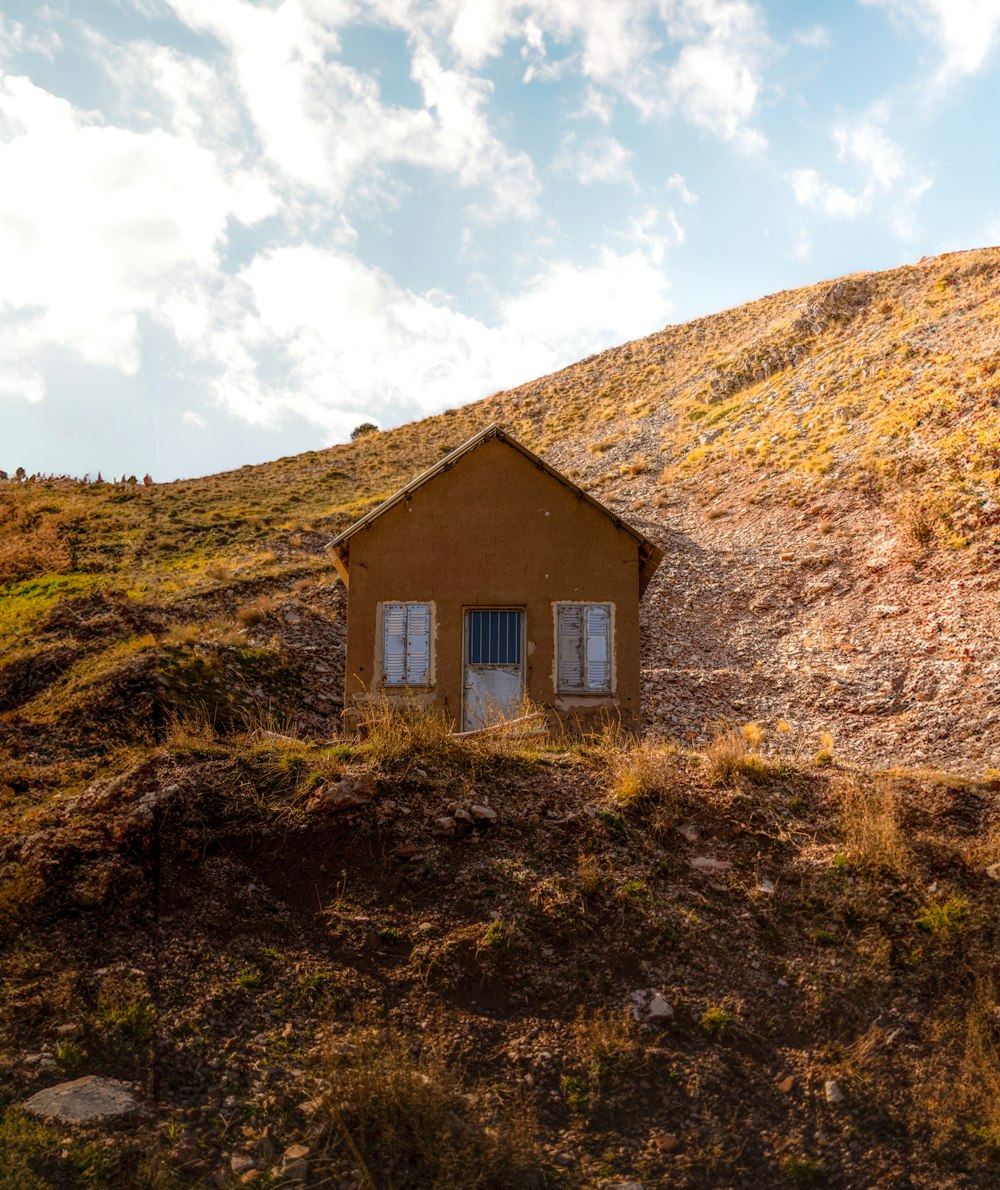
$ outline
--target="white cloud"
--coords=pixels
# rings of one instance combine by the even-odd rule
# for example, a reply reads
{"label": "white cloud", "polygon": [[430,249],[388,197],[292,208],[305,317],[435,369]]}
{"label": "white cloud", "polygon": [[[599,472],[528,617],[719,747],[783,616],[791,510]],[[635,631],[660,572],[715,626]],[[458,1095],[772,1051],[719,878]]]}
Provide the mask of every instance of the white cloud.
{"label": "white cloud", "polygon": [[698,203],[698,196],[690,190],[685,179],[682,175],[675,173],[668,178],[666,184],[668,190],[675,190],[683,202],[688,205],[692,205]]}
{"label": "white cloud", "polygon": [[688,39],[668,77],[669,94],[693,124],[706,129],[750,152],[760,151],[766,143],[761,133],[750,124],[760,92],[760,65],[769,46],[759,8],[746,0],[662,0],[668,33],[672,36]]}
{"label": "white cloud", "polygon": [[[174,335],[178,377],[198,376],[217,403],[251,423],[269,425],[294,412],[338,434],[371,415],[388,424],[542,374],[593,351],[663,325],[669,314],[665,253],[685,237],[678,211],[698,200],[679,173],[668,176],[657,208],[646,206],[581,260],[554,246],[502,294],[483,284],[493,308],[471,317],[448,294],[407,284],[362,259],[360,244],[377,218],[405,200],[404,165],[469,194],[470,208],[488,217],[536,218],[544,195],[531,158],[512,144],[514,120],[497,111],[498,94],[483,68],[521,52],[532,87],[572,73],[582,116],[598,122],[564,134],[558,163],[582,186],[623,182],[638,190],[629,149],[612,131],[615,115],[630,106],[644,120],[680,119],[741,149],[763,144],[754,126],[768,46],[759,4],[731,0],[403,0],[130,0],[144,14],[169,12],[199,36],[184,50],[143,40],[116,42],[76,19],[73,34],[105,72],[101,111],[83,111],[21,77],[0,75],[0,308],[8,325],[0,338],[0,391],[31,401],[43,397],[42,356],[54,344],[87,361],[134,376],[142,365],[143,332],[150,322]],[[343,60],[341,40],[349,24],[404,38],[412,101],[391,100],[378,75]],[[204,430],[206,420],[192,401],[173,426]],[[272,222],[254,236],[236,230],[270,218]],[[527,244],[537,255],[543,228]]]}
{"label": "white cloud", "polygon": [[838,158],[843,161],[853,161],[862,169],[875,187],[884,191],[890,190],[905,176],[906,168],[902,151],[891,139],[877,121],[878,117],[870,115],[859,120],[842,122],[834,127],[833,136]]}
{"label": "white cloud", "polygon": [[605,127],[610,127],[614,114],[614,105],[610,96],[589,86],[579,110],[576,114],[577,119],[594,119]]}
{"label": "white cloud", "polygon": [[792,171],[789,175],[795,198],[802,205],[820,210],[829,216],[850,218],[859,214],[868,207],[870,199],[868,193],[852,194],[840,187],[827,183],[814,169],[799,169]]}
{"label": "white cloud", "polygon": [[1000,0],[861,0],[866,5],[887,9],[905,31],[916,29],[941,53],[941,64],[934,82],[943,87],[961,77],[981,71],[996,47],[1000,30]]}
{"label": "white cloud", "polygon": [[693,123],[714,132],[723,139],[734,141],[748,151],[760,151],[767,142],[759,131],[748,126],[759,92],[759,85],[754,70],[730,47],[709,42],[685,47],[669,77],[670,92]]}
{"label": "white cloud", "polygon": [[[34,403],[39,401],[44,397],[45,389],[44,379],[39,370],[26,361],[17,362],[9,361],[0,363],[0,397],[12,397]],[[5,356],[10,344],[8,334],[0,334],[0,345],[4,350]]]}
{"label": "white cloud", "polygon": [[829,46],[831,39],[829,28],[822,25],[815,25],[808,28],[804,28],[796,31],[792,34],[793,43],[812,49],[823,49]]}
{"label": "white cloud", "polygon": [[387,274],[345,253],[306,244],[263,252],[214,300],[211,321],[184,337],[189,352],[219,366],[212,390],[217,401],[239,417],[256,424],[273,424],[287,413],[297,413],[335,434],[345,435],[360,417],[374,417],[384,424],[431,412],[550,371],[602,347],[662,326],[669,313],[666,276],[661,263],[667,238],[657,232],[651,212],[620,236],[621,248],[603,247],[588,267],[555,260],[538,271],[514,297],[497,297],[495,318],[488,322],[458,312],[445,294],[408,291]]}
{"label": "white cloud", "polygon": [[636,185],[630,168],[631,152],[613,137],[603,136],[580,140],[570,131],[565,138],[556,162],[557,168],[572,173],[580,184],[612,183]]}
{"label": "white cloud", "polygon": [[139,366],[139,315],[154,314],[182,276],[214,270],[227,219],[244,212],[247,197],[238,183],[223,179],[210,152],[159,129],[143,134],[104,125],[21,77],[0,75],[0,260],[0,303],[10,318],[19,311],[16,340],[6,342],[27,367],[36,351],[51,343],[74,350],[83,360],[133,374]]}
{"label": "white cloud", "polygon": [[791,254],[794,259],[801,260],[807,260],[812,254],[813,247],[810,237],[804,228],[800,228],[795,232],[791,247]]}
{"label": "white cloud", "polygon": [[875,105],[869,112],[853,120],[842,120],[833,127],[832,136],[838,161],[861,175],[860,185],[853,191],[830,182],[814,169],[802,168],[791,171],[788,176],[796,200],[802,205],[834,218],[852,218],[873,213],[880,215],[900,238],[911,238],[915,231],[915,206],[933,181],[910,163],[901,149],[885,131],[886,111],[882,105]]}
{"label": "white cloud", "polygon": [[633,106],[643,118],[667,119],[679,113],[695,125],[744,148],[757,149],[765,142],[751,123],[761,88],[760,73],[769,48],[760,6],[747,0],[590,0],[585,5],[576,0],[443,0],[431,6],[414,0],[368,0],[378,18],[402,30],[417,44],[445,36],[463,68],[481,69],[488,59],[500,56],[509,41],[520,40],[526,82],[552,80],[572,71],[590,85],[583,111],[607,122],[606,92],[614,93]]}
{"label": "white cloud", "polygon": [[[459,0],[452,7],[451,26],[448,39],[460,60],[473,69],[481,68],[488,59],[501,53],[505,42],[515,30],[516,26],[512,5],[505,0]],[[532,31],[536,37],[542,36],[536,26]]]}
{"label": "white cloud", "polygon": [[[43,23],[40,27],[29,29],[22,23],[0,13],[0,61],[9,60],[16,55],[24,53],[34,53],[51,60],[61,44],[61,40],[57,32]],[[43,18],[48,14],[42,12]]]}
{"label": "white cloud", "polygon": [[[487,186],[495,212],[528,217],[535,212],[538,186],[529,157],[507,147],[494,133],[486,113],[491,93],[490,83],[467,70],[446,68],[429,29],[432,14],[420,20],[400,4],[372,4],[376,18],[401,25],[411,38],[411,75],[422,91],[423,106],[411,108],[381,102],[377,79],[352,68],[338,57],[339,27],[361,7],[313,0],[286,0],[271,8],[240,0],[219,0],[208,6],[197,0],[169,0],[176,14],[192,28],[216,37],[227,50],[242,98],[267,157],[284,177],[339,204],[360,184],[371,183],[382,167],[402,162],[455,176],[463,187]],[[491,33],[474,51],[470,24],[461,43],[476,61],[495,43]]]}

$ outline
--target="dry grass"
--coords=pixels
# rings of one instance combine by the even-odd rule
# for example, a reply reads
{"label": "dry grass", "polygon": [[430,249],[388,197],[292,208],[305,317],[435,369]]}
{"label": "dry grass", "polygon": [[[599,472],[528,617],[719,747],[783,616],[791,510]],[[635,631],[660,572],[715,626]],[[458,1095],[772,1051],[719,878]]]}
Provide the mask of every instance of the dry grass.
{"label": "dry grass", "polygon": [[608,873],[605,867],[597,856],[590,852],[583,852],[578,856],[577,867],[577,882],[580,893],[585,898],[594,897],[608,881]]}
{"label": "dry grass", "polygon": [[[16,536],[0,537],[0,585],[14,582],[42,574],[63,571],[69,567],[71,562],[70,550],[57,525],[50,520],[28,531],[21,531]],[[3,532],[4,522],[0,517],[0,533]]]}
{"label": "dry grass", "polygon": [[589,1116],[613,1100],[620,1086],[641,1076],[648,1060],[639,1029],[626,1010],[605,1008],[589,1012],[580,1007],[573,1030],[573,1038],[575,1054],[574,1072],[563,1076],[561,1082],[562,1094],[572,1115]]}
{"label": "dry grass", "polygon": [[417,1046],[388,1027],[367,1027],[354,1032],[349,1043],[332,1047],[325,1060],[331,1088],[316,1119],[325,1124],[330,1146],[350,1156],[363,1174],[362,1186],[372,1190],[391,1187],[395,1190],[453,1190],[456,1186],[476,1190],[496,1190],[533,1185],[543,1162],[528,1114],[471,1085],[443,1029],[428,1029]]}
{"label": "dry grass", "polygon": [[277,596],[266,595],[259,597],[252,602],[241,607],[237,613],[238,620],[245,627],[250,627],[258,625],[274,612],[281,602]]}
{"label": "dry grass", "polygon": [[984,836],[973,844],[970,857],[975,864],[985,870],[993,869],[995,872],[1000,864],[1000,821],[996,821],[988,828]]}
{"label": "dry grass", "polygon": [[942,526],[942,512],[939,500],[925,493],[910,493],[905,494],[896,506],[896,516],[906,536],[915,544],[923,548],[929,547],[935,540]]}
{"label": "dry grass", "polygon": [[455,763],[482,770],[499,763],[528,762],[536,756],[538,743],[525,732],[533,725],[516,722],[525,715],[538,714],[537,722],[545,723],[544,713],[526,701],[509,720],[502,720],[490,731],[464,737],[455,737],[455,723],[440,710],[394,702],[383,695],[361,707],[358,753],[381,769],[397,770],[418,764],[431,766]]}
{"label": "dry grass", "polygon": [[890,778],[848,775],[837,786],[844,854],[848,862],[857,869],[872,874],[885,872],[903,876],[909,868],[909,856],[901,831],[899,794]]}
{"label": "dry grass", "polygon": [[419,763],[444,763],[454,754],[454,741],[448,738],[454,726],[442,712],[393,702],[384,696],[363,706],[359,732],[361,740],[357,750],[378,767],[384,769],[396,769]]}
{"label": "dry grass", "polygon": [[611,792],[614,800],[625,809],[654,807],[671,817],[678,813],[685,772],[682,758],[676,748],[644,742],[622,748],[609,756],[609,767],[612,779]]}
{"label": "dry grass", "polygon": [[792,768],[786,760],[766,755],[759,750],[765,734],[759,724],[753,723],[740,727],[724,725],[702,752],[706,772],[712,785],[731,786],[744,782],[754,785],[766,785],[791,774]]}
{"label": "dry grass", "polygon": [[935,1057],[929,1066],[925,1083],[919,1090],[918,1111],[921,1123],[929,1124],[935,1146],[942,1150],[971,1143],[981,1162],[995,1167],[1000,1155],[1000,1034],[997,1022],[997,987],[991,974],[978,978],[964,997],[956,995],[943,1004],[938,1016],[930,1025]]}
{"label": "dry grass", "polygon": [[172,752],[198,757],[212,756],[224,751],[224,747],[218,737],[212,720],[206,713],[186,712],[168,712],[164,744]]}

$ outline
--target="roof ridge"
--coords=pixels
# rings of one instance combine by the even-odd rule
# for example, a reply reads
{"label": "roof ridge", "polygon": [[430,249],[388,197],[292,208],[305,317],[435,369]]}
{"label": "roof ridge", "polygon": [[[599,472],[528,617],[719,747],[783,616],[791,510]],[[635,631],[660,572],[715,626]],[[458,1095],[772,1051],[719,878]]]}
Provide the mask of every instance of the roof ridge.
{"label": "roof ridge", "polygon": [[576,484],[551,464],[525,446],[498,422],[492,422],[411,480],[327,543],[325,549],[336,549],[350,539],[355,533],[373,522],[402,500],[408,499],[414,491],[453,466],[465,455],[492,438],[498,438],[517,450],[614,522],[616,526],[627,531],[650,553],[657,552],[660,548],[638,529]]}

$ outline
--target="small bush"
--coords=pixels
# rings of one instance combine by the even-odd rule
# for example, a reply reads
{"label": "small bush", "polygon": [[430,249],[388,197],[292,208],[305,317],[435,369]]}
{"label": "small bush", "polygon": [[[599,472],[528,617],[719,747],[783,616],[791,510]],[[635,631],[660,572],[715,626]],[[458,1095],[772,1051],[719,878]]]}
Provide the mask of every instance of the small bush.
{"label": "small bush", "polygon": [[379,431],[379,427],[375,422],[367,421],[356,426],[352,431],[350,436],[352,441],[356,440],[371,433]]}
{"label": "small bush", "polygon": [[414,763],[434,764],[443,762],[454,754],[454,742],[448,738],[453,728],[451,722],[439,711],[392,703],[385,696],[365,707],[361,727],[363,741],[357,750],[378,766],[385,769],[405,767]]}
{"label": "small bush", "polygon": [[55,1059],[61,1070],[71,1077],[75,1077],[79,1073],[83,1071],[87,1058],[87,1053],[74,1043],[64,1041],[59,1043],[56,1050]]}
{"label": "small bush", "polygon": [[954,938],[965,928],[970,910],[970,904],[964,896],[952,895],[944,899],[929,903],[921,910],[916,919],[918,927],[938,938],[945,939]]}
{"label": "small bush", "polygon": [[485,930],[477,946],[477,950],[487,949],[497,952],[507,952],[513,944],[514,936],[512,930],[499,918],[495,918]]}
{"label": "small bush", "polygon": [[830,732],[823,731],[820,736],[820,748],[814,756],[814,764],[820,767],[827,767],[832,765],[834,761],[833,746],[834,741],[833,736]]}
{"label": "small bush", "polygon": [[703,1013],[698,1022],[699,1026],[706,1035],[715,1040],[721,1040],[732,1028],[736,1023],[738,1019],[734,1013],[723,1006],[711,1006]]}
{"label": "small bush", "polygon": [[226,750],[217,737],[215,729],[208,716],[194,712],[186,713],[171,711],[167,712],[167,727],[165,741],[166,747],[175,752],[195,758],[207,758],[223,754]]}
{"label": "small bush", "polygon": [[150,999],[144,981],[133,980],[123,976],[113,976],[106,980],[98,993],[97,1002],[98,1016],[104,1027],[121,1042],[129,1046],[140,1047],[148,1043],[153,1037],[157,1017],[156,1010]]}
{"label": "small bush", "polygon": [[784,1158],[781,1164],[781,1169],[784,1176],[792,1185],[800,1187],[809,1187],[821,1184],[824,1179],[822,1163],[815,1159],[796,1155],[789,1155]]}
{"label": "small bush", "polygon": [[929,547],[937,536],[942,523],[942,512],[939,502],[934,498],[925,494],[910,493],[903,498],[897,507],[897,516],[904,532],[911,541],[923,548]]}
{"label": "small bush", "polygon": [[577,870],[578,874],[578,883],[581,894],[586,898],[594,897],[607,880],[607,875],[596,856],[590,853],[581,853],[578,858]]}
{"label": "small bush", "polygon": [[263,982],[263,973],[257,966],[249,966],[238,972],[234,982],[237,988],[245,990],[255,990],[262,986]]}

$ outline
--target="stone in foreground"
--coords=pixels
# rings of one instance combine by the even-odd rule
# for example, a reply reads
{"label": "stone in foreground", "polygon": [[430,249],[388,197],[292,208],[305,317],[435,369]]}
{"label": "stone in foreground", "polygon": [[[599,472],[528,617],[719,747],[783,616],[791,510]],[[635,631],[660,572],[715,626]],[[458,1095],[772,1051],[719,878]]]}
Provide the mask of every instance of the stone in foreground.
{"label": "stone in foreground", "polygon": [[89,1124],[116,1120],[138,1113],[141,1105],[127,1083],[91,1075],[44,1089],[33,1095],[22,1104],[24,1110],[36,1116],[66,1124]]}
{"label": "stone in foreground", "polygon": [[659,1022],[665,1022],[672,1019],[674,1015],[673,1008],[655,988],[635,990],[629,997],[633,1019],[638,1023]]}

